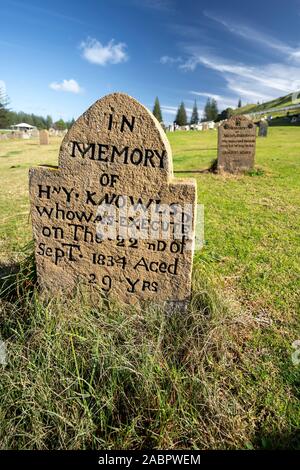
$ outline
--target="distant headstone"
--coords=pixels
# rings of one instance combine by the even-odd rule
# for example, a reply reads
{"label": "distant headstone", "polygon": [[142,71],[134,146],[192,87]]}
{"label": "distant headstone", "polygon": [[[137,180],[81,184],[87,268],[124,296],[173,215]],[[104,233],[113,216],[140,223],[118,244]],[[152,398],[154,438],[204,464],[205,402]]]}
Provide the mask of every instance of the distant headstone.
{"label": "distant headstone", "polygon": [[48,145],[49,143],[49,132],[46,130],[43,130],[39,131],[40,146],[41,145]]}
{"label": "distant headstone", "polygon": [[36,138],[38,138],[39,137],[39,133],[38,129],[32,129],[31,133],[31,137]]}
{"label": "distant headstone", "polygon": [[31,211],[38,278],[41,286],[51,291],[73,288],[80,279],[101,289],[104,293],[125,303],[134,303],[141,300],[152,300],[160,303],[165,301],[181,305],[186,303],[190,296],[194,237],[196,186],[194,179],[173,179],[172,158],[170,145],[159,123],[147,109],[134,99],[124,94],[115,93],[98,100],[76,121],[63,140],[60,148],[58,168],[30,168],[30,187]]}
{"label": "distant headstone", "polygon": [[268,122],[264,119],[259,122],[259,129],[258,136],[261,137],[267,137],[268,131]]}
{"label": "distant headstone", "polygon": [[30,133],[26,132],[21,132],[20,138],[25,139],[30,139]]}
{"label": "distant headstone", "polygon": [[233,173],[242,172],[254,168],[256,140],[256,127],[254,123],[243,115],[232,117],[221,124],[218,129],[218,171],[222,172],[223,171]]}

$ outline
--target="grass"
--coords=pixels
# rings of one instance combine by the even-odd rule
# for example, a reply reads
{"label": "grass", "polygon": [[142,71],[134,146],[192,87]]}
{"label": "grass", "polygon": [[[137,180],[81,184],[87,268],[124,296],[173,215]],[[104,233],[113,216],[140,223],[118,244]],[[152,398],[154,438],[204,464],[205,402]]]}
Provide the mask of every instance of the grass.
{"label": "grass", "polygon": [[[269,128],[269,138],[257,140],[256,169],[246,175],[222,176],[211,173],[195,173],[198,185],[198,202],[205,205],[205,247],[195,254],[192,302],[186,315],[168,315],[148,304],[140,310],[108,302],[79,285],[71,298],[47,298],[34,290],[34,268],[31,244],[25,252],[21,247],[32,239],[28,218],[28,167],[43,163],[56,164],[59,140],[54,138],[48,148],[32,142],[0,141],[1,189],[0,212],[3,223],[0,234],[2,271],[7,276],[2,282],[0,308],[1,337],[6,340],[9,354],[7,366],[0,373],[0,447],[8,449],[54,449],[119,448],[126,449],[153,448],[300,449],[300,412],[299,401],[300,367],[292,364],[293,341],[300,338],[299,323],[299,216],[300,208],[299,181],[299,130],[295,127]],[[175,170],[184,172],[207,169],[217,154],[217,132],[178,132],[168,134],[173,150]],[[20,262],[20,268],[7,277],[8,265]]]}

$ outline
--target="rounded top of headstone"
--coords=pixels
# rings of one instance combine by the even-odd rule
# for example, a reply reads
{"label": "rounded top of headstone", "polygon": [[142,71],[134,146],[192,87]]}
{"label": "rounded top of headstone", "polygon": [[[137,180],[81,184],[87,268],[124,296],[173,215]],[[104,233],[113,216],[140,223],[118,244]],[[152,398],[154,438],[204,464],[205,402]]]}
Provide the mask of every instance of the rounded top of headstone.
{"label": "rounded top of headstone", "polygon": [[226,129],[237,128],[248,128],[250,129],[254,127],[254,125],[253,121],[244,115],[237,115],[231,117],[222,123],[220,126]]}
{"label": "rounded top of headstone", "polygon": [[161,126],[152,113],[135,99],[123,93],[113,93],[98,100],[85,112],[75,122],[62,141],[59,156],[59,166],[62,171],[72,174],[80,172],[88,175],[92,173],[114,172],[126,180],[128,184],[138,184],[142,180],[154,185],[162,185],[169,181],[173,175],[171,149],[166,136]]}

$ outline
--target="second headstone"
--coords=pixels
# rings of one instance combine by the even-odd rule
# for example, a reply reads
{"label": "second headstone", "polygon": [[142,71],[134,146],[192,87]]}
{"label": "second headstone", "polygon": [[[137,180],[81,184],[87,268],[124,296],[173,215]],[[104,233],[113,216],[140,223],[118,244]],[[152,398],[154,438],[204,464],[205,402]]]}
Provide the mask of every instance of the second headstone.
{"label": "second headstone", "polygon": [[223,172],[235,173],[247,171],[253,169],[255,159],[256,137],[256,126],[251,120],[246,117],[241,115],[232,117],[221,124],[218,129],[218,162],[217,166],[219,172],[225,171]]}

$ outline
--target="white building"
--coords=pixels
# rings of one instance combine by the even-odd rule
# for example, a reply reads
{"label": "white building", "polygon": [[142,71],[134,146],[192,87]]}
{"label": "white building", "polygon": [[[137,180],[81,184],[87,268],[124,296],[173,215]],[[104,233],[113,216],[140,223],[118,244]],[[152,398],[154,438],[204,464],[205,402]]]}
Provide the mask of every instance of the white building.
{"label": "white building", "polygon": [[26,123],[21,123],[14,125],[10,126],[12,130],[14,130],[24,132],[28,132],[33,130],[37,128],[36,127],[28,124]]}

